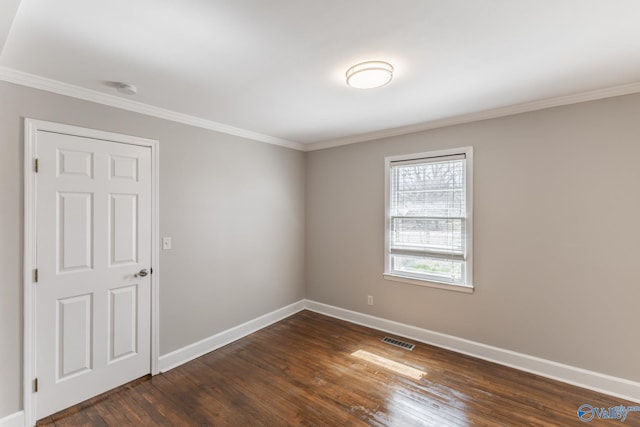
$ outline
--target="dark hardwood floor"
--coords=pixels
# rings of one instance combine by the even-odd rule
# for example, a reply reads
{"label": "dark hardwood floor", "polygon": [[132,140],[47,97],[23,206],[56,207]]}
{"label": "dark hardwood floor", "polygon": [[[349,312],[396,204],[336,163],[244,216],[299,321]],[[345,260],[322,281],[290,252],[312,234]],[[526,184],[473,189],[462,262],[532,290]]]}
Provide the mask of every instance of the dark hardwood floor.
{"label": "dark hardwood floor", "polygon": [[[381,343],[384,333],[310,312],[304,311],[269,327],[161,375],[143,378],[39,421],[38,426],[407,426],[548,426],[595,425],[640,426],[640,412],[630,412],[624,424],[617,420],[581,422],[576,413],[581,404],[607,408],[619,405],[632,406],[636,404],[445,350],[418,343],[412,352]],[[410,376],[423,373],[419,380]]]}

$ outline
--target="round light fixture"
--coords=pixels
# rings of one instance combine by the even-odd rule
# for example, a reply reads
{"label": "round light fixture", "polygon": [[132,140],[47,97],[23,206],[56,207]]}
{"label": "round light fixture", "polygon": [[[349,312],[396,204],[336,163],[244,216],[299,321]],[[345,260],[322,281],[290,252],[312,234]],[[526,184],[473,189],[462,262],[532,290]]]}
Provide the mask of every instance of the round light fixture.
{"label": "round light fixture", "polygon": [[377,88],[386,85],[392,80],[393,72],[393,66],[387,62],[379,61],[367,61],[355,65],[349,68],[346,73],[346,83],[350,86],[361,89]]}
{"label": "round light fixture", "polygon": [[137,92],[137,87],[134,85],[126,83],[117,83],[116,86],[116,90],[121,93],[128,95],[135,95]]}

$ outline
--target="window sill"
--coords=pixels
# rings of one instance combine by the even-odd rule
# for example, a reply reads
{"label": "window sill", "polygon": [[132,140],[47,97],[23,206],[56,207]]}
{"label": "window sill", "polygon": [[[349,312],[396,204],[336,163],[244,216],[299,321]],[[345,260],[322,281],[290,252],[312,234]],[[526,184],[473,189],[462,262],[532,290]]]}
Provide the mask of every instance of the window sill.
{"label": "window sill", "polygon": [[454,284],[442,282],[438,282],[431,280],[426,280],[418,279],[411,277],[403,276],[395,274],[384,273],[383,276],[385,280],[405,283],[415,285],[435,288],[458,292],[467,293],[473,293],[475,288],[471,285],[464,285]]}

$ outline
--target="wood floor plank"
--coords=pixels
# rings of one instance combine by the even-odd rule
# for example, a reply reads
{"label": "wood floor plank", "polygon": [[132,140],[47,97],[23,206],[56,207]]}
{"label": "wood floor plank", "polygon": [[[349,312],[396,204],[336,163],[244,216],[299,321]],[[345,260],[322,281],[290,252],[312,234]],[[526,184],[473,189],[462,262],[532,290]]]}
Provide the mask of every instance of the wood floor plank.
{"label": "wood floor plank", "polygon": [[[307,311],[303,311],[233,343],[163,374],[138,380],[39,421],[37,425],[52,427],[87,426],[447,426],[585,426],[577,417],[577,408],[585,402],[599,408],[638,405],[633,403],[442,349],[419,343],[412,352],[380,342],[385,333]],[[594,420],[590,425],[640,426],[640,412],[630,413],[624,424],[617,420]],[[419,379],[407,376],[406,369],[396,369],[399,365],[423,372]]]}

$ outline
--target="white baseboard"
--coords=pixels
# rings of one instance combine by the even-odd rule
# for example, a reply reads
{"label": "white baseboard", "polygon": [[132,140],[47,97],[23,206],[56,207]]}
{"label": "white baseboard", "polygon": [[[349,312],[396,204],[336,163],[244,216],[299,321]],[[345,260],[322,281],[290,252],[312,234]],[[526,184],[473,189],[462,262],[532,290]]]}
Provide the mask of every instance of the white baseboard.
{"label": "white baseboard", "polygon": [[302,300],[264,315],[219,333],[187,346],[159,357],[159,368],[160,372],[165,372],[194,359],[228,344],[292,315],[304,309],[304,300]]}
{"label": "white baseboard", "polygon": [[[413,326],[309,300],[302,300],[177,350],[159,357],[159,371],[165,372],[259,330],[305,309],[336,318],[414,340],[510,367],[634,402],[640,402],[640,383],[532,356]],[[0,420],[0,427],[22,426],[24,417],[21,412]]]}
{"label": "white baseboard", "polygon": [[635,402],[640,402],[640,383],[559,363],[552,361],[480,343],[408,325],[361,313],[305,299],[304,306],[308,310],[407,338],[510,367],[613,396]]}
{"label": "white baseboard", "polygon": [[13,414],[7,416],[0,419],[0,427],[25,427],[25,422],[24,411],[20,411]]}

